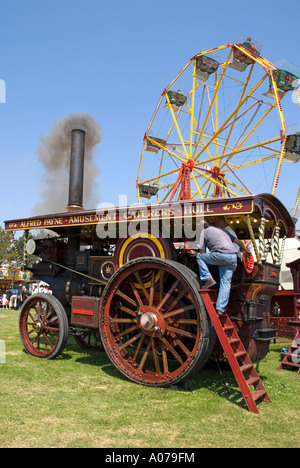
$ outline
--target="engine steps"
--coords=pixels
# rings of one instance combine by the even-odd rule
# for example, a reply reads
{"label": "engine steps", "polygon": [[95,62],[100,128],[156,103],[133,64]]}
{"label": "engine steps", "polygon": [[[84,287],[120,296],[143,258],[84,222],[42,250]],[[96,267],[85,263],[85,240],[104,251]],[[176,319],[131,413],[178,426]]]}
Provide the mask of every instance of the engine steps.
{"label": "engine steps", "polygon": [[296,335],[293,340],[289,349],[278,368],[279,369],[283,369],[287,367],[298,368],[297,374],[300,374],[300,332],[299,329]]}
{"label": "engine steps", "polygon": [[[208,289],[203,289],[199,291],[206,308],[223,349],[249,410],[254,413],[259,413],[257,406],[256,401],[260,400],[262,401],[271,402],[270,398],[258,374],[231,321],[229,316],[226,314],[218,316],[212,301],[211,296],[212,291]],[[250,386],[253,386],[254,391],[251,391]]]}

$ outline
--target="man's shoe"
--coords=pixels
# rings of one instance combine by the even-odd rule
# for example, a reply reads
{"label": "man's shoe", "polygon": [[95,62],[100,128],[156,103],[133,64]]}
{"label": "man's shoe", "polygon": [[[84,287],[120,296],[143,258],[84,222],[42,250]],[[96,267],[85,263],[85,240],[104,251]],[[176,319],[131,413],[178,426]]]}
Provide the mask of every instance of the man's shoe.
{"label": "man's shoe", "polygon": [[223,316],[224,314],[225,313],[219,310],[216,310],[218,316]]}
{"label": "man's shoe", "polygon": [[213,280],[215,279],[211,278],[210,279],[206,281],[203,287],[205,289],[210,289],[217,285],[217,283]]}

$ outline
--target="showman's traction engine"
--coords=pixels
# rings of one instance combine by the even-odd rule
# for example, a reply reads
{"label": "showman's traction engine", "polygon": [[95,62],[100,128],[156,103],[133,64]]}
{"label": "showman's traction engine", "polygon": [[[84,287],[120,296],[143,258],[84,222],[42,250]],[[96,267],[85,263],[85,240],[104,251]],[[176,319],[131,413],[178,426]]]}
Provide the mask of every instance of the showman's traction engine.
{"label": "showman's traction engine", "polygon": [[[268,193],[222,198],[218,195],[211,198],[181,200],[87,210],[83,209],[83,183],[85,139],[86,131],[79,126],[71,131],[70,139],[71,145],[69,199],[66,212],[6,221],[4,230],[12,232],[25,230],[26,254],[35,254],[39,260],[32,266],[33,278],[48,283],[53,294],[31,294],[21,308],[19,323],[20,336],[26,350],[35,357],[51,359],[57,357],[65,348],[70,333],[84,349],[105,351],[113,364],[123,375],[137,383],[149,386],[166,387],[186,381],[196,374],[211,359],[227,359],[233,371],[249,409],[257,413],[256,400],[270,400],[252,363],[265,357],[276,334],[270,319],[270,302],[279,287],[279,276],[284,244],[282,240],[295,235],[295,225],[287,210],[276,197]],[[223,215],[228,225],[234,228],[238,238],[249,244],[253,255],[251,259],[241,258],[233,279],[228,311],[222,319],[217,316],[214,306],[219,291],[203,289],[199,277],[195,248],[204,218],[209,221]],[[29,231],[48,230],[45,239],[28,238]]]}

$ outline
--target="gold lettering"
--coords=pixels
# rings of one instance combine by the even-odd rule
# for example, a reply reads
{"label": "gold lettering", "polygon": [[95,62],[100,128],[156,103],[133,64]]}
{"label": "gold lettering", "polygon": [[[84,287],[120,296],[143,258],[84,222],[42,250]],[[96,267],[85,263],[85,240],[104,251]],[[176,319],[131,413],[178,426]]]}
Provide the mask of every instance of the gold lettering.
{"label": "gold lettering", "polygon": [[206,207],[206,211],[203,212],[210,213],[214,213],[214,212],[213,208],[212,211],[209,207],[209,204],[207,204]]}

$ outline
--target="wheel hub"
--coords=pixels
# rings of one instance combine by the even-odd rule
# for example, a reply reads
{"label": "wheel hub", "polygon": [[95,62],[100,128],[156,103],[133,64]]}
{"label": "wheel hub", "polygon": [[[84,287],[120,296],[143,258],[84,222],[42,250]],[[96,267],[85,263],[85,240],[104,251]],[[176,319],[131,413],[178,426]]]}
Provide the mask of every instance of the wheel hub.
{"label": "wheel hub", "polygon": [[143,332],[151,336],[161,336],[165,331],[165,321],[162,314],[157,310],[153,307],[149,306],[140,306],[137,312],[137,315],[139,319],[139,324]]}
{"label": "wheel hub", "polygon": [[157,316],[152,312],[147,312],[142,315],[140,319],[140,324],[142,328],[148,331],[152,331],[157,324],[158,322]]}
{"label": "wheel hub", "polygon": [[43,329],[43,322],[39,320],[35,321],[32,327],[33,327],[33,330],[37,333],[41,333]]}

